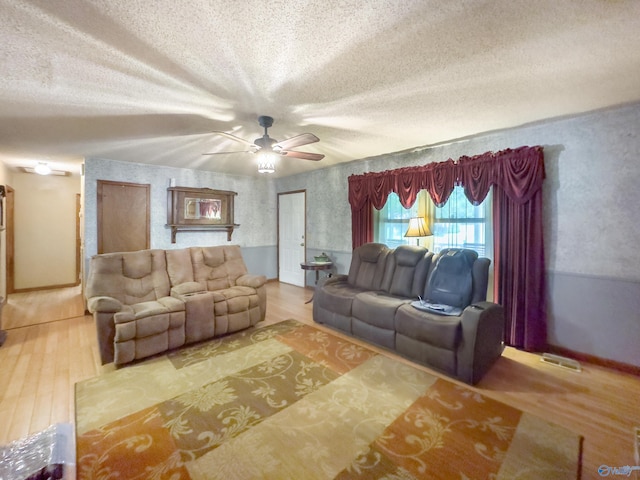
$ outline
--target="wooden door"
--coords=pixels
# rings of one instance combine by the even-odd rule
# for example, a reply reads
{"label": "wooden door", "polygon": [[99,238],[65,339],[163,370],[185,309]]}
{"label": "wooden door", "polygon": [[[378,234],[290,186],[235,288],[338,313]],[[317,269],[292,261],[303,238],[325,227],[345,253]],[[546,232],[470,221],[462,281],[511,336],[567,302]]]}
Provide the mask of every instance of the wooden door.
{"label": "wooden door", "polygon": [[305,287],[305,272],[301,269],[300,264],[305,261],[306,249],[306,219],[305,215],[306,194],[305,191],[279,194],[278,201],[278,255],[279,281]]}
{"label": "wooden door", "polygon": [[97,185],[97,213],[98,253],[105,253],[143,250],[150,248],[150,185],[98,180]]}

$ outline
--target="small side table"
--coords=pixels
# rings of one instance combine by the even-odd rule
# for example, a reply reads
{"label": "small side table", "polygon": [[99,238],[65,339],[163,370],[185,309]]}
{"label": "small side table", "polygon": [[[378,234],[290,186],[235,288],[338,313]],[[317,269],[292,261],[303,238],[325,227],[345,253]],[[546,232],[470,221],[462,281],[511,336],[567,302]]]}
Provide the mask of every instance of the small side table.
{"label": "small side table", "polygon": [[[333,262],[324,262],[320,263],[316,262],[306,262],[299,264],[303,270],[310,270],[315,271],[315,282],[317,285],[319,278],[319,272],[325,270],[329,270],[333,267]],[[305,302],[307,304],[313,301],[313,295],[309,300]]]}

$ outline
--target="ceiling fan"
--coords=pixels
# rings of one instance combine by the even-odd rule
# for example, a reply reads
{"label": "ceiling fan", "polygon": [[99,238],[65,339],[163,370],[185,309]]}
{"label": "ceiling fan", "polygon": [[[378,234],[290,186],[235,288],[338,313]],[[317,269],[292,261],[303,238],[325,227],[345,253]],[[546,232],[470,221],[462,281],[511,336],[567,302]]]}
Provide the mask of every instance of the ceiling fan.
{"label": "ceiling fan", "polygon": [[318,137],[310,133],[304,133],[279,142],[268,135],[267,129],[273,125],[274,119],[268,116],[259,116],[258,121],[259,125],[264,128],[264,135],[252,142],[222,131],[214,131],[213,133],[225,136],[231,139],[246,144],[249,148],[245,150],[206,153],[203,155],[213,155],[239,153],[259,153],[259,172],[264,173],[271,173],[275,171],[275,155],[291,157],[314,161],[318,161],[324,158],[324,155],[315,153],[297,151],[291,149],[320,141]]}

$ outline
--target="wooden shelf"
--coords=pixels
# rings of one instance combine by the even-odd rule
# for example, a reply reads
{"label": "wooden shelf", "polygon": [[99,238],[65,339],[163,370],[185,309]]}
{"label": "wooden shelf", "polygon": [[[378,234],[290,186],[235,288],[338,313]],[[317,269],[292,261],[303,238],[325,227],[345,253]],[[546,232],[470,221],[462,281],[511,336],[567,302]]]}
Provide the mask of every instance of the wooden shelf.
{"label": "wooden shelf", "polygon": [[234,224],[232,225],[214,225],[210,226],[202,225],[193,226],[183,225],[167,225],[171,230],[171,243],[176,243],[176,236],[179,231],[226,231],[227,233],[227,241],[231,241],[234,228],[241,226],[238,224]]}

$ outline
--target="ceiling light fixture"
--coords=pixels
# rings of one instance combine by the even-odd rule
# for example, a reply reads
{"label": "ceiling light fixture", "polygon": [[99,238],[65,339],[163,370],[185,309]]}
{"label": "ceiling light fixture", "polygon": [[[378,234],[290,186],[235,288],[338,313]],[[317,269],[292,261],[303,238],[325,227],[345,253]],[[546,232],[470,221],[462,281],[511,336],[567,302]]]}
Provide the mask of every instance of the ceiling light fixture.
{"label": "ceiling light fixture", "polygon": [[260,152],[258,155],[258,173],[275,173],[275,162],[276,154],[272,152]]}
{"label": "ceiling light fixture", "polygon": [[35,167],[34,169],[35,173],[42,175],[49,175],[52,171],[52,170],[48,165],[47,163],[43,162],[39,162]]}

